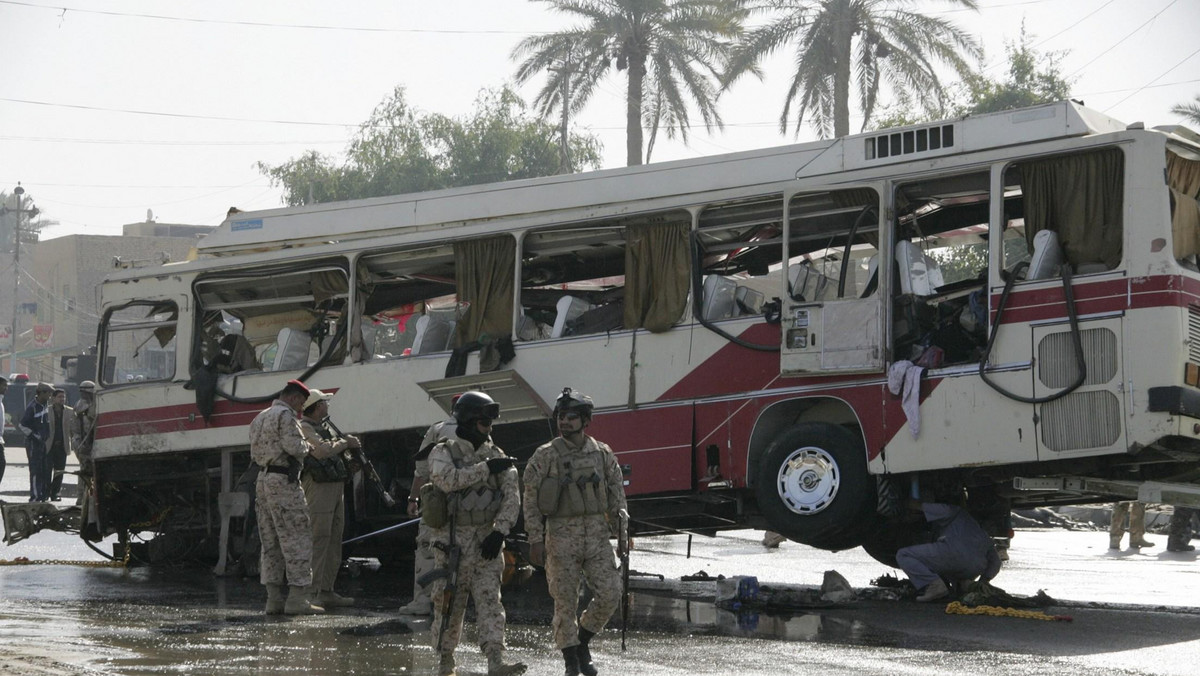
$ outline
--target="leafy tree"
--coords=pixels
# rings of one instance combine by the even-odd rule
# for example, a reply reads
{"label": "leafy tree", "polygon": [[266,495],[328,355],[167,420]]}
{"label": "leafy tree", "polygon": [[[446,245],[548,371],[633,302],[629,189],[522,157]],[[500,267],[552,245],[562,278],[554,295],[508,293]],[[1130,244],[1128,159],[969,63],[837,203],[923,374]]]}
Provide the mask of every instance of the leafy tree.
{"label": "leafy tree", "polygon": [[1067,99],[1070,94],[1072,81],[1063,77],[1057,63],[1066,52],[1060,51],[1041,53],[1029,45],[1030,38],[1022,24],[1019,43],[1006,42],[1005,49],[1009,64],[1007,79],[1000,81],[993,81],[980,74],[973,74],[965,79],[969,101],[957,112],[975,114],[1003,111]]}
{"label": "leafy tree", "polygon": [[[277,166],[259,162],[258,169],[284,190],[283,202],[289,206],[406,193],[555,174],[560,167],[555,127],[528,115],[524,101],[510,88],[482,91],[471,116],[461,119],[418,111],[409,104],[400,85],[375,108],[370,118],[362,124],[347,148],[345,163],[340,164],[333,158],[312,150]],[[599,168],[601,146],[593,135],[570,134],[572,170]]]}
{"label": "leafy tree", "polygon": [[1183,117],[1188,122],[1200,125],[1200,94],[1194,98],[1193,103],[1178,104],[1172,107],[1170,112],[1176,115]]}
{"label": "leafy tree", "polygon": [[942,118],[996,112],[1068,99],[1073,81],[1063,76],[1058,64],[1067,51],[1039,52],[1029,44],[1033,37],[1022,28],[1019,41],[1005,43],[1008,66],[1004,80],[993,80],[981,73],[972,73],[960,82],[951,84],[946,88],[953,93],[947,111],[937,115],[923,115],[913,111],[913,103],[902,92],[884,111],[872,127],[878,129],[916,124]]}
{"label": "leafy tree", "polygon": [[[850,133],[850,101],[852,87],[866,127],[874,116],[881,85],[886,83],[894,92],[905,92],[926,114],[941,112],[948,95],[934,67],[936,62],[945,63],[964,78],[971,72],[967,58],[979,60],[983,52],[976,40],[949,21],[908,10],[909,0],[767,0],[754,11],[775,16],[774,20],[748,33],[745,40],[736,48],[724,79],[726,88],[747,72],[762,78],[759,60],[788,44],[793,44],[795,67],[779,120],[781,132],[785,134],[791,121],[793,105],[799,105],[795,117],[797,132],[806,115],[810,115],[810,124],[822,138],[844,136]],[[976,0],[946,0],[950,4],[977,10]]]}
{"label": "leafy tree", "polygon": [[572,113],[583,109],[612,67],[626,72],[627,165],[643,164],[643,121],[655,132],[662,125],[671,139],[677,135],[686,141],[690,126],[689,99],[707,126],[723,127],[715,104],[720,93],[719,76],[733,41],[742,34],[743,0],[536,0],[550,5],[552,9],[583,20],[581,24],[562,32],[528,37],[519,43],[511,56],[519,62],[515,80],[522,84],[547,71],[550,77],[533,102],[545,117],[565,106]]}

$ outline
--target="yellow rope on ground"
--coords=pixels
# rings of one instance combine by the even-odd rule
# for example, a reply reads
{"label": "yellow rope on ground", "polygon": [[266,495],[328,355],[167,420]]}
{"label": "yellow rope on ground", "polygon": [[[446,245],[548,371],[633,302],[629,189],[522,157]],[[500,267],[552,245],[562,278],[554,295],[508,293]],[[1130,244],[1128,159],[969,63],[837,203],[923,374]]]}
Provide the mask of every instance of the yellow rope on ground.
{"label": "yellow rope on ground", "polygon": [[981,615],[1022,618],[1049,621],[1071,621],[1072,617],[1050,615],[1041,611],[1023,610],[1012,608],[984,605],[969,607],[957,601],[953,601],[946,606],[945,612],[948,614]]}

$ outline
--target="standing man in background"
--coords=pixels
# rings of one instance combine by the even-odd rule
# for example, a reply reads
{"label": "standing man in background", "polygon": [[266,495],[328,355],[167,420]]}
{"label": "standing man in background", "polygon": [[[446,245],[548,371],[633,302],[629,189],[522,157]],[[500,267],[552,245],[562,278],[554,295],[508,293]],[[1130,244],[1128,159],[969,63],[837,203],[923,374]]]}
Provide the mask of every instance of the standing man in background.
{"label": "standing man in background", "polygon": [[[1130,548],[1141,548],[1154,547],[1154,543],[1145,539],[1145,503],[1137,501],[1121,501],[1114,503],[1110,525],[1110,549],[1120,549],[1120,543],[1125,531],[1128,530]],[[1124,524],[1128,514],[1128,527]]]}
{"label": "standing man in background", "polygon": [[66,391],[62,389],[54,389],[49,413],[50,429],[50,439],[48,455],[49,466],[53,473],[50,482],[50,501],[59,502],[67,455],[72,452],[78,432],[75,428],[76,418],[74,410],[66,404]]}
{"label": "standing man in background", "polygon": [[344,495],[349,473],[344,453],[349,449],[361,447],[360,441],[353,435],[338,439],[323,421],[330,415],[328,402],[333,395],[311,388],[304,404],[301,431],[311,450],[305,458],[302,485],[312,525],[313,559],[313,579],[309,597],[312,604],[325,608],[351,606],[354,599],[335,594],[334,585],[342,559],[342,541],[345,517]]}
{"label": "standing man in background", "polygon": [[50,432],[48,403],[54,389],[48,384],[40,382],[36,387],[35,398],[27,407],[20,421],[20,428],[27,438],[25,443],[30,477],[30,502],[43,502],[49,499],[50,481],[49,462],[47,457]]}
{"label": "standing man in background", "polygon": [[[325,609],[310,604],[306,596],[312,583],[313,540],[310,520],[304,493],[299,483],[302,461],[310,449],[301,432],[298,416],[310,393],[309,388],[298,380],[290,380],[269,408],[259,413],[249,427],[251,460],[261,467],[256,482],[256,512],[261,542],[260,579],[267,589],[266,613],[295,615],[323,613]],[[289,590],[285,601],[283,593],[285,585]]]}
{"label": "standing man in background", "polygon": [[[421,576],[435,569],[435,557],[432,544],[432,530],[422,521],[418,526],[418,533],[414,555],[414,572],[413,599],[398,611],[402,615],[421,617],[432,615],[432,602],[427,588],[417,583]],[[428,456],[437,444],[448,439],[456,438],[456,421],[452,418],[431,425],[427,430],[415,458],[414,475],[406,510],[409,516],[416,517],[420,515],[420,498],[422,489],[429,481]],[[452,406],[458,399],[457,394],[452,401]]]}
{"label": "standing man in background", "polygon": [[[525,528],[529,538],[531,563],[545,566],[549,590],[554,600],[553,637],[564,658],[566,676],[597,675],[588,644],[605,626],[620,604],[621,582],[610,538],[619,536],[621,513],[627,510],[621,469],[611,447],[585,434],[595,406],[589,397],[566,387],[555,403],[554,415],[561,436],[538,448],[527,464],[523,477]],[[585,579],[593,598],[577,621],[580,586]]]}
{"label": "standing man in background", "polygon": [[5,448],[3,440],[2,431],[3,426],[7,423],[3,398],[8,388],[8,380],[0,375],[0,482],[2,482],[6,467],[6,459],[4,453]]}

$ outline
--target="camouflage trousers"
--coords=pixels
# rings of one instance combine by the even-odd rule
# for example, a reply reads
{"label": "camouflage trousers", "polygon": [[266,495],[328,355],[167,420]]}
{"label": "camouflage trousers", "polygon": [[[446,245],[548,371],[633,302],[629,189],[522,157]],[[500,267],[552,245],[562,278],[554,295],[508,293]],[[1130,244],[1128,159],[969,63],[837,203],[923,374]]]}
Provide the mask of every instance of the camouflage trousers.
{"label": "camouflage trousers", "polygon": [[[545,539],[546,551],[546,573],[550,593],[554,601],[553,634],[556,647],[562,649],[579,644],[578,634],[580,627],[594,633],[601,632],[620,604],[621,584],[616,554],[609,540],[609,527],[603,514],[580,517],[548,519]],[[592,593],[592,600],[577,620],[581,584],[585,580]]]}
{"label": "camouflage trousers", "polygon": [[[481,557],[480,548],[482,541],[492,530],[491,526],[479,527],[460,527],[456,532],[456,543],[461,549],[456,591],[453,598],[449,621],[441,648],[442,654],[451,654],[460,641],[465,613],[469,594],[475,605],[478,640],[483,653],[505,649],[504,640],[506,616],[501,600],[500,588],[504,566],[503,552],[491,561]],[[433,583],[431,593],[434,609],[431,627],[431,644],[437,648],[443,615],[446,611],[445,578]],[[439,569],[447,566],[448,554],[440,548],[433,548],[436,565]],[[447,542],[444,533],[439,532],[434,542]]]}
{"label": "camouflage trousers", "polygon": [[313,592],[332,591],[342,559],[342,541],[344,530],[344,482],[316,482],[306,475],[302,483],[311,521],[313,585]]}
{"label": "camouflage trousers", "polygon": [[1177,549],[1187,546],[1192,537],[1192,519],[1197,510],[1193,508],[1174,507],[1174,511],[1169,523],[1168,532],[1168,548]]}
{"label": "camouflage trousers", "polygon": [[432,533],[429,527],[422,523],[418,527],[418,535],[416,539],[416,547],[414,551],[414,569],[413,602],[431,602],[429,589],[418,584],[417,580],[427,573],[436,569],[436,560],[432,543]]}
{"label": "camouflage trousers", "polygon": [[312,562],[313,544],[311,527],[305,497],[299,483],[289,483],[285,475],[261,472],[256,483],[256,513],[261,542],[260,577],[261,584],[277,584],[295,586],[309,586],[312,582]]}
{"label": "camouflage trousers", "polygon": [[[1110,525],[1110,536],[1119,539],[1127,529],[1130,534],[1131,543],[1142,540],[1145,530],[1145,504],[1137,501],[1121,501],[1114,504]],[[1128,526],[1126,529],[1126,515],[1128,515]]]}

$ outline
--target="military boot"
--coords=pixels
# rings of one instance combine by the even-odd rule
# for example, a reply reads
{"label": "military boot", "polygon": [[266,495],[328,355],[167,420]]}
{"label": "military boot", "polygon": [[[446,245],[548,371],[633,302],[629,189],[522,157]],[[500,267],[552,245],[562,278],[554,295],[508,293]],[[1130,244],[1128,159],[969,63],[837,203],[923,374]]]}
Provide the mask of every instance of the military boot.
{"label": "military boot", "polygon": [[524,663],[505,663],[504,658],[505,652],[499,649],[491,650],[486,653],[488,665],[488,676],[519,676],[525,672],[527,668]]}
{"label": "military boot", "polygon": [[596,634],[580,627],[579,634],[579,643],[576,649],[579,666],[579,672],[585,676],[597,676],[598,672],[592,661],[589,645],[590,640]]}
{"label": "military boot", "polygon": [[319,593],[314,600],[313,604],[324,608],[339,607],[348,607],[354,604],[354,599],[350,597],[345,597],[337,594],[331,590],[326,590]]}
{"label": "military boot", "polygon": [[572,646],[561,650],[564,658],[565,668],[564,676],[579,676],[580,674],[577,646]]}
{"label": "military boot", "polygon": [[1120,543],[1123,535],[1114,535],[1110,537],[1110,549],[1120,549]]}
{"label": "military boot", "polygon": [[324,608],[310,604],[308,597],[308,588],[304,586],[292,585],[289,590],[289,594],[285,603],[283,612],[288,615],[300,615],[319,614],[324,612]]}
{"label": "military boot", "polygon": [[453,652],[449,652],[441,654],[439,662],[438,676],[456,676],[455,660]]}
{"label": "military boot", "polygon": [[265,613],[268,615],[274,615],[283,614],[285,605],[284,584],[266,584],[267,596],[266,608]]}

